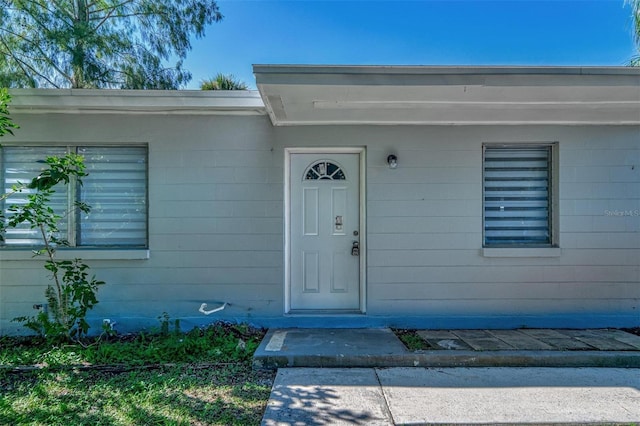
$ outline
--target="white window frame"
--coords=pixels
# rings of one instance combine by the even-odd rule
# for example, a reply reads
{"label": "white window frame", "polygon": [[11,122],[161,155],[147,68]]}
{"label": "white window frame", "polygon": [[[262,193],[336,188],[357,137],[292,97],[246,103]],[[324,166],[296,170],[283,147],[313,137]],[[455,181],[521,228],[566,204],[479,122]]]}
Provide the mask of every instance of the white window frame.
{"label": "white window frame", "polygon": [[[91,259],[149,259],[149,196],[148,192],[149,186],[149,169],[148,162],[149,150],[147,144],[129,144],[125,145],[104,143],[100,144],[87,144],[79,143],[71,144],[65,143],[33,144],[7,143],[0,148],[40,148],[44,149],[54,147],[63,148],[68,152],[76,152],[80,148],[145,148],[145,200],[146,205],[145,220],[145,231],[144,244],[130,246],[115,244],[111,246],[93,245],[76,245],[76,239],[79,223],[74,213],[67,217],[68,224],[67,237],[70,247],[61,247],[57,256],[62,259],[80,257]],[[4,245],[0,246],[0,260],[27,260],[33,257],[32,251],[35,246],[26,244],[22,245]],[[66,193],[69,205],[80,199],[74,178],[67,187]],[[0,162],[0,177],[4,185],[5,164]],[[4,207],[11,204],[11,197],[0,204]]]}

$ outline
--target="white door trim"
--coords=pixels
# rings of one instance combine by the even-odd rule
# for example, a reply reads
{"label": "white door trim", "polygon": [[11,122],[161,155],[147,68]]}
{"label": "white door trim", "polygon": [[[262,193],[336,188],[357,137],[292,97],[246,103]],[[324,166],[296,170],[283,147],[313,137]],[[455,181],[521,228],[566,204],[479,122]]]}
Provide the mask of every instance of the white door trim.
{"label": "white door trim", "polygon": [[291,312],[291,228],[291,189],[290,181],[291,177],[290,168],[292,154],[359,154],[360,168],[359,201],[360,236],[359,240],[360,246],[359,266],[360,278],[360,312],[366,313],[366,255],[367,251],[366,213],[366,151],[364,147],[325,147],[305,148],[291,147],[284,149],[284,252],[284,314]]}

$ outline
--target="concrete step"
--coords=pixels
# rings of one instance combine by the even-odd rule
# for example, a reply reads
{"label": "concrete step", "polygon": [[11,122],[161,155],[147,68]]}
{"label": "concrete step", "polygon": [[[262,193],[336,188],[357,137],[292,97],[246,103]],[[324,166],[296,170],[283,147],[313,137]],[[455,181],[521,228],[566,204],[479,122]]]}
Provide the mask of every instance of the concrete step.
{"label": "concrete step", "polygon": [[[640,337],[616,330],[607,333],[603,330],[547,330],[527,333],[517,330],[474,330],[426,331],[418,333],[428,342],[435,339],[454,336],[460,341],[449,350],[444,347],[437,350],[409,351],[390,329],[271,329],[267,334],[254,354],[253,367],[259,369],[275,369],[285,367],[322,367],[326,368],[355,367],[585,367],[640,368],[640,351],[634,347]],[[581,350],[562,350],[567,347]]]}

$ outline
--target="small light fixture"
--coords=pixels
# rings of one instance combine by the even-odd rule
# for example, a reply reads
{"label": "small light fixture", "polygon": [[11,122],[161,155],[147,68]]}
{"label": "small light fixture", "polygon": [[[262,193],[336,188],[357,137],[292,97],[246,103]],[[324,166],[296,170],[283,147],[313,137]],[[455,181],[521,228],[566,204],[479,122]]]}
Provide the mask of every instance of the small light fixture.
{"label": "small light fixture", "polygon": [[397,163],[397,156],[392,154],[387,157],[387,162],[389,166],[390,169],[396,169],[398,164]]}

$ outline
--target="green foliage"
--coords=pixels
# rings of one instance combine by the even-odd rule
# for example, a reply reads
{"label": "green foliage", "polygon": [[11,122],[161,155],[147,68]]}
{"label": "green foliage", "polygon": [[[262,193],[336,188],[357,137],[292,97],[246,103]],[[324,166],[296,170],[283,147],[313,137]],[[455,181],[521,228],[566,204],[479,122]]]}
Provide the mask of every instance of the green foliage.
{"label": "green foliage", "polygon": [[0,424],[16,425],[171,425],[260,425],[263,414],[269,397],[274,376],[273,372],[253,371],[248,363],[215,366],[199,369],[189,365],[182,365],[145,370],[104,372],[60,371],[41,371],[0,376],[0,387],[2,394],[0,401]]}
{"label": "green foliage", "polygon": [[638,54],[631,59],[629,63],[630,66],[640,66],[640,0],[625,0],[625,3],[630,5],[632,10],[633,34],[634,40]]}
{"label": "green foliage", "polygon": [[248,89],[247,85],[243,82],[238,80],[232,75],[227,75],[220,73],[214,78],[202,81],[200,87],[201,90],[246,90]]}
{"label": "green foliage", "polygon": [[159,334],[139,334],[133,340],[106,342],[102,342],[94,347],[89,347],[83,351],[86,361],[92,364],[118,364],[137,365],[167,363],[228,362],[241,362],[248,361],[259,344],[263,334],[259,330],[251,332],[242,332],[243,326],[220,323],[214,326],[205,328],[195,328],[186,333],[182,333],[175,329],[171,333],[168,328],[169,322],[163,322]]}
{"label": "green foliage", "polygon": [[63,261],[47,260],[44,267],[51,272],[54,280],[61,276],[62,282],[60,286],[62,293],[57,293],[55,286],[48,286],[45,292],[49,312],[40,311],[35,317],[17,317],[17,321],[23,322],[26,327],[41,335],[53,340],[64,339],[68,337],[77,338],[87,334],[90,327],[85,318],[89,310],[93,308],[98,302],[96,295],[99,286],[105,282],[96,280],[95,276],[90,278],[85,270],[89,267],[79,259],[72,261]]}
{"label": "green foliage", "polygon": [[0,338],[0,366],[11,366],[41,364],[52,366],[102,365],[138,366],[151,364],[248,362],[264,335],[264,330],[253,328],[243,324],[235,324],[220,322],[204,328],[195,328],[185,334],[175,329],[165,335],[161,322],[160,330],[154,333],[142,333],[135,335],[96,338],[93,342],[86,339],[81,343],[50,346],[43,338]]}
{"label": "green foliage", "polygon": [[[176,89],[191,80],[191,74],[182,69],[182,63],[191,47],[191,37],[203,37],[207,25],[222,20],[222,15],[215,0],[68,0],[54,1],[0,0],[0,85],[12,87],[162,89]],[[172,68],[165,65],[166,61],[176,61]]]}
{"label": "green foliage", "polygon": [[[105,283],[89,276],[88,271],[89,267],[80,260],[56,260],[57,247],[69,246],[68,241],[58,236],[58,224],[63,218],[50,207],[52,197],[55,193],[54,187],[60,183],[67,184],[74,180],[78,186],[82,184],[82,177],[87,176],[82,156],[71,153],[63,157],[48,157],[45,161],[47,167],[28,184],[19,185],[13,188],[13,192],[33,191],[28,195],[26,203],[18,205],[12,205],[7,209],[11,214],[7,222],[7,227],[17,227],[24,223],[39,232],[43,242],[43,247],[35,252],[36,256],[47,256],[43,266],[51,275],[53,285],[48,285],[45,291],[46,304],[47,309],[32,317],[18,317],[13,320],[23,323],[28,328],[52,341],[58,341],[70,339],[79,339],[88,332],[89,325],[85,319],[88,311],[98,303],[96,295],[99,286]],[[88,213],[90,209],[85,203],[77,203],[75,208]],[[0,232],[5,222],[0,211]]]}
{"label": "green foliage", "polygon": [[422,337],[417,334],[415,330],[395,329],[393,331],[402,342],[406,346],[408,350],[412,351],[425,350],[430,349],[429,345]]}
{"label": "green foliage", "polygon": [[16,129],[19,127],[11,120],[8,106],[11,100],[11,97],[8,92],[7,88],[0,88],[0,137],[6,134],[13,135],[12,129]]}
{"label": "green foliage", "polygon": [[[160,330],[154,334],[143,334],[96,340],[92,343],[87,340],[84,345],[77,343],[51,346],[46,340],[38,337],[22,338],[0,337],[0,424],[31,424],[72,425],[194,424],[259,425],[269,397],[275,373],[270,371],[253,371],[249,360],[266,332],[241,324],[220,323],[204,328],[197,328],[183,334],[166,313],[160,317]],[[42,368],[33,371],[14,367],[34,364]],[[168,334],[163,336],[162,329],[164,323]]]}
{"label": "green foliage", "polygon": [[[170,335],[170,317],[168,313],[164,312],[158,318],[160,325],[160,335],[165,337]],[[180,320],[176,319],[174,322],[174,334],[179,336],[180,332]]]}

